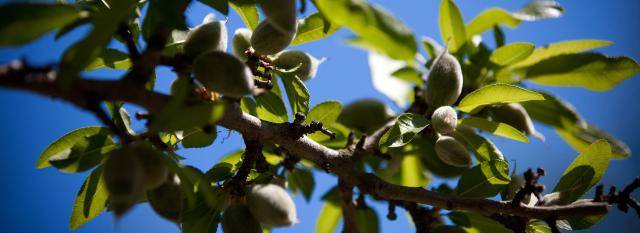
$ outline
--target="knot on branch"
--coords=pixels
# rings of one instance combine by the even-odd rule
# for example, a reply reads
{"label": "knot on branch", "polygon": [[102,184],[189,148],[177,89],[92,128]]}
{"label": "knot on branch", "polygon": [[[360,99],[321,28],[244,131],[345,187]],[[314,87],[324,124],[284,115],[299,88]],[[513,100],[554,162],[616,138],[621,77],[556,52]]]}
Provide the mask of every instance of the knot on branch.
{"label": "knot on branch", "polygon": [[510,203],[514,207],[519,207],[521,202],[525,199],[527,195],[531,195],[531,194],[535,195],[539,203],[542,199],[541,194],[544,191],[545,187],[544,185],[538,183],[540,177],[544,176],[545,172],[543,168],[539,168],[535,171],[531,170],[533,169],[528,169],[524,174],[525,181],[525,185],[518,190],[513,199]]}
{"label": "knot on branch", "polygon": [[54,83],[56,79],[56,73],[51,66],[35,67],[28,66],[25,61],[21,60],[13,60],[6,64],[0,65],[0,76],[5,78],[0,81],[15,85],[24,84],[43,84]]}
{"label": "knot on branch", "polygon": [[244,187],[247,181],[247,178],[250,172],[253,167],[259,160],[264,159],[264,155],[262,153],[263,144],[256,140],[243,137],[246,147],[243,158],[242,163],[236,174],[229,180],[223,184],[223,188],[227,191],[234,196],[241,196],[245,195]]}
{"label": "knot on branch", "polygon": [[256,87],[267,90],[271,90],[273,87],[272,76],[272,72],[274,69],[271,59],[263,55],[259,55],[255,53],[250,49],[244,52],[247,56],[246,64],[250,69],[253,75],[262,78],[260,79],[254,79],[254,83]]}
{"label": "knot on branch", "polygon": [[627,213],[630,207],[634,209],[640,218],[640,206],[639,202],[632,197],[631,194],[633,191],[640,187],[640,177],[636,177],[633,182],[625,187],[622,191],[618,192],[616,187],[614,186],[611,187],[608,194],[604,195],[604,186],[599,184],[596,188],[596,194],[593,202],[605,202],[609,204],[616,204],[617,208],[623,212]]}
{"label": "knot on branch", "polygon": [[289,133],[288,131],[290,137],[295,140],[299,139],[305,135],[314,133],[318,131],[328,136],[332,139],[336,139],[336,134],[333,132],[325,128],[321,122],[316,121],[312,121],[308,124],[304,124],[305,118],[307,117],[303,114],[299,112],[295,114],[295,118],[293,122],[289,124]]}

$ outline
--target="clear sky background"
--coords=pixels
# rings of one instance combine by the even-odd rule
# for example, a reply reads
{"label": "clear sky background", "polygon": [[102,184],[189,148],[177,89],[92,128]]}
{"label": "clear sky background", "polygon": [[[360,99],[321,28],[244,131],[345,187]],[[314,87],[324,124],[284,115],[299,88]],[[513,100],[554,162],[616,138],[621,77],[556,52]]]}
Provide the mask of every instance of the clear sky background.
{"label": "clear sky background", "polygon": [[[39,232],[68,232],[68,223],[74,198],[87,174],[63,174],[52,168],[36,171],[35,162],[42,150],[50,143],[67,132],[81,127],[99,124],[94,116],[68,104],[54,99],[6,89],[0,89],[0,129],[3,134],[0,145],[0,232],[24,233]],[[640,0],[581,0],[577,1],[561,1],[567,13],[560,19],[524,23],[515,30],[505,29],[507,42],[526,41],[541,45],[564,40],[594,38],[614,41],[615,45],[597,50],[612,56],[626,55],[640,61]],[[368,97],[380,99],[392,105],[390,101],[375,90],[371,84],[366,52],[347,46],[342,42],[352,33],[343,29],[328,39],[295,47],[328,60],[321,66],[317,78],[306,83],[312,95],[312,105],[328,100],[338,100],[346,104],[356,99]],[[533,87],[551,91],[572,102],[585,119],[626,142],[634,153],[640,152],[638,91],[640,80],[637,74],[609,92],[593,92],[577,88],[550,88],[527,84]],[[512,165],[516,163],[519,174],[529,167],[544,167],[548,175],[541,180],[550,190],[577,154],[549,128],[537,124],[538,129],[547,137],[546,143],[533,139],[530,145],[498,138],[493,138]],[[103,214],[76,231],[80,233],[179,232],[177,226],[155,215],[147,204],[138,206],[117,223],[110,214]],[[375,0],[409,26],[417,37],[424,35],[441,40],[437,24],[439,0]],[[48,64],[58,60],[66,47],[80,38],[87,30],[86,26],[56,41],[49,35],[21,48],[0,48],[0,64],[16,58],[24,58],[35,64]],[[276,229],[272,232],[314,232],[317,215],[321,207],[320,196],[337,181],[326,174],[316,172],[316,188],[311,202],[307,204],[301,196],[295,197],[301,223],[289,228]],[[214,145],[206,149],[180,151],[187,158],[186,163],[207,170],[224,155],[243,147],[238,133],[231,133],[229,138],[222,140],[227,131],[222,131]],[[630,159],[613,161],[600,183],[623,186],[639,175],[640,161],[636,153]],[[626,214],[613,210],[604,220],[589,231],[594,232],[639,232],[640,222],[634,213]],[[497,6],[510,10],[517,10],[528,1],[458,0],[458,4],[466,22],[488,7]],[[403,212],[396,221],[386,220],[386,204],[373,204],[377,209],[383,232],[414,232]],[[213,10],[196,2],[188,10],[188,23],[192,26],[199,24],[204,16]],[[164,92],[175,76],[165,68],[159,68],[157,87]],[[227,26],[230,34],[244,23],[232,12]],[[123,73],[105,70],[90,73],[100,77],[117,77]],[[430,185],[436,186],[447,180],[433,179]],[[141,122],[135,122],[136,129],[142,130]],[[128,108],[130,113],[136,112],[136,108]],[[486,38],[493,41],[489,33]],[[586,195],[593,196],[593,190]],[[218,18],[224,17],[216,12]]]}

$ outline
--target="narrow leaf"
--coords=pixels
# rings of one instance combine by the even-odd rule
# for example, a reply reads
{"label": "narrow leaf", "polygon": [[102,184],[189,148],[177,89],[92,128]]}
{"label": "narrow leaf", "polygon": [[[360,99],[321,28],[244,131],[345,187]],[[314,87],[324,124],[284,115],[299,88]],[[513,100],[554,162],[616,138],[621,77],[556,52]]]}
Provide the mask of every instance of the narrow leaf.
{"label": "narrow leaf", "polygon": [[636,74],[640,71],[640,65],[635,61],[628,57],[608,57],[604,55],[595,53],[589,53],[585,54],[576,54],[562,55],[547,59],[532,66],[527,69],[525,77],[531,81],[538,84],[556,86],[567,86],[582,87],[594,91],[606,91],[611,89],[620,83]]}
{"label": "narrow leaf", "polygon": [[315,4],[327,19],[336,26],[345,26],[354,32],[367,47],[377,52],[398,60],[409,61],[413,60],[417,50],[417,45],[414,37],[410,29],[401,22],[386,11],[379,7],[362,0],[316,0]]}
{"label": "narrow leaf", "polygon": [[499,8],[490,8],[482,12],[468,23],[465,30],[467,38],[469,39],[475,35],[479,35],[486,31],[491,29],[497,26],[502,25],[506,26],[510,28],[514,28],[518,26],[522,21],[516,18],[509,12],[503,9]]}
{"label": "narrow leaf", "polygon": [[482,198],[493,197],[502,191],[510,182],[509,167],[507,163],[503,160],[493,160],[491,161],[483,162],[464,172],[461,177],[456,188],[456,193],[461,196],[468,197],[477,197]]}
{"label": "narrow leaf", "polygon": [[100,214],[105,209],[109,195],[108,195],[102,174],[103,169],[102,167],[98,167],[91,172],[87,177],[78,193],[74,202],[70,219],[69,226],[71,230],[76,230],[80,227]]}
{"label": "narrow leaf", "polygon": [[304,83],[296,76],[291,73],[282,73],[278,76],[280,76],[282,81],[291,107],[292,113],[300,112],[304,114],[307,114],[309,110],[310,95]]}
{"label": "narrow leaf", "polygon": [[631,153],[630,148],[623,142],[619,140],[605,132],[593,125],[587,124],[585,128],[581,128],[569,130],[556,129],[556,132],[575,150],[579,152],[583,151],[587,148],[593,143],[600,139],[603,139],[610,143],[612,148],[613,158],[618,159],[623,159],[629,157]]}
{"label": "narrow leaf", "polygon": [[326,126],[330,126],[336,121],[340,114],[342,109],[340,102],[334,101],[327,101],[318,104],[312,108],[306,118],[305,123],[307,124],[314,120],[321,122]]}
{"label": "narrow leaf", "polygon": [[489,132],[495,135],[514,140],[522,142],[529,143],[528,139],[522,132],[507,124],[498,122],[490,121],[483,118],[475,117],[468,117],[463,119],[462,119],[460,124],[480,129],[481,130]]}
{"label": "narrow leaf", "polygon": [[229,5],[236,11],[243,21],[248,28],[252,30],[256,28],[259,22],[260,18],[258,13],[258,9],[257,9],[255,0],[229,0]]}
{"label": "narrow leaf", "polygon": [[586,39],[582,40],[578,40],[564,41],[550,44],[546,46],[536,48],[531,55],[524,60],[517,63],[511,67],[518,68],[525,67],[533,65],[545,59],[560,55],[567,54],[572,54],[579,53],[597,48],[609,46],[613,44],[613,43],[609,41],[590,39]]}
{"label": "narrow leaf", "polygon": [[311,42],[323,39],[331,35],[335,32],[341,27],[332,23],[328,29],[329,30],[325,30],[325,25],[323,17],[320,13],[316,12],[317,13],[312,14],[305,18],[298,21],[298,27],[296,35],[291,45],[293,46]]}
{"label": "narrow leaf", "polygon": [[401,185],[409,187],[425,187],[429,182],[429,178],[424,174],[421,161],[415,154],[408,154],[403,157],[401,165]]}
{"label": "narrow leaf", "polygon": [[115,49],[108,48],[103,51],[101,55],[97,56],[85,69],[85,71],[89,71],[103,68],[107,68],[123,70],[128,70],[131,66],[131,62],[129,59],[129,55],[125,53]]}
{"label": "narrow leaf", "polygon": [[517,43],[512,43],[498,48],[493,52],[489,58],[490,61],[497,65],[502,66],[507,66],[516,63],[525,59],[530,56],[533,51],[535,47],[533,44],[529,43],[515,42]]}
{"label": "narrow leaf", "polygon": [[321,210],[318,218],[316,224],[316,233],[334,233],[337,228],[339,223],[342,216],[342,211],[340,206],[336,203],[330,201],[326,201]]}
{"label": "narrow leaf", "polygon": [[97,135],[103,135],[107,136],[110,135],[110,131],[107,127],[93,126],[88,127],[80,128],[66,134],[50,144],[41,154],[37,161],[36,168],[40,169],[45,168],[51,166],[49,162],[50,158],[54,156],[59,156],[63,154],[67,155],[71,153],[72,147],[78,142],[84,140],[89,137]]}
{"label": "narrow leaf", "polygon": [[534,100],[544,100],[544,96],[538,93],[518,86],[507,84],[491,84],[483,87],[469,94],[462,99],[458,105],[458,109],[465,112],[472,112],[483,106],[489,105],[522,102]]}
{"label": "narrow leaf", "polygon": [[263,120],[269,121],[275,123],[279,123],[288,122],[288,118],[286,109],[284,104],[281,98],[277,94],[272,91],[258,95],[254,97],[256,101],[256,109],[257,117]]}
{"label": "narrow leaf", "polygon": [[457,52],[461,48],[463,47],[467,40],[464,23],[462,16],[456,4],[451,0],[442,0],[440,7],[439,18],[439,22],[442,39],[442,41],[449,44],[449,50],[453,53]]}

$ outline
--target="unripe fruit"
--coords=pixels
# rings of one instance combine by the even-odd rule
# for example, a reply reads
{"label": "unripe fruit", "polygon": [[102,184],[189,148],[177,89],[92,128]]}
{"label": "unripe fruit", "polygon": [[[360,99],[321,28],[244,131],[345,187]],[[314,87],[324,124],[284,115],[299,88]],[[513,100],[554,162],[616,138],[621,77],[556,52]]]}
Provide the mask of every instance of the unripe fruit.
{"label": "unripe fruit", "polygon": [[427,80],[425,100],[429,105],[429,110],[432,111],[441,106],[450,105],[454,104],[460,95],[461,93],[463,82],[463,76],[460,64],[457,59],[445,50],[436,58],[429,71]]}
{"label": "unripe fruit", "polygon": [[145,141],[146,142],[133,142],[128,146],[131,150],[133,154],[140,162],[143,174],[143,186],[145,190],[148,190],[156,188],[163,184],[169,172],[168,168],[165,164],[162,158],[162,153],[153,148],[150,143]]}
{"label": "unripe fruit", "polygon": [[265,184],[263,185],[255,185],[250,191],[247,196],[247,204],[250,208],[250,210],[253,215],[260,223],[266,227],[271,227],[290,226],[299,222],[297,216],[295,205],[292,199],[285,189],[278,185],[274,184]]}
{"label": "unripe fruit", "polygon": [[263,11],[266,17],[266,20],[268,20],[274,28],[284,33],[295,32],[296,26],[296,0],[260,0],[259,4]]}
{"label": "unripe fruit", "polygon": [[393,117],[394,114],[392,110],[380,101],[373,99],[360,99],[344,107],[338,119],[338,121],[346,126],[364,133],[370,133],[375,130],[386,124],[389,119]]}
{"label": "unripe fruit", "polygon": [[180,221],[183,199],[180,184],[180,180],[177,175],[172,174],[168,176],[166,181],[162,185],[155,189],[151,190],[147,192],[147,198],[149,203],[155,212],[159,215],[167,219],[176,223]]}
{"label": "unripe fruit", "polygon": [[503,105],[497,106],[491,108],[491,112],[494,119],[498,121],[509,125],[517,129],[526,135],[530,135],[541,139],[545,138],[535,130],[533,123],[529,115],[526,110],[521,104],[517,103],[511,103]]}
{"label": "unripe fruit", "polygon": [[139,196],[143,194],[144,175],[141,163],[131,148],[127,147],[123,147],[113,151],[110,154],[104,165],[103,175],[106,188],[110,196],[111,206],[117,216],[121,215],[131,208],[136,202]]}
{"label": "unripe fruit", "polygon": [[241,60],[243,61],[247,61],[248,59],[247,55],[244,53],[251,48],[251,42],[252,31],[246,28],[238,28],[234,33],[232,40],[232,48],[233,54]]}
{"label": "unripe fruit", "polygon": [[186,55],[192,58],[195,58],[199,55],[209,51],[226,51],[228,40],[227,35],[226,22],[222,21],[216,21],[206,22],[211,20],[206,18],[204,23],[191,30],[188,34],[183,45],[183,49]]}
{"label": "unripe fruit", "polygon": [[252,215],[247,206],[237,203],[228,207],[223,213],[221,222],[222,228],[224,233],[262,233],[262,229],[260,224]]}
{"label": "unripe fruit", "polygon": [[468,167],[471,165],[471,161],[469,153],[463,144],[458,141],[452,137],[448,136],[440,136],[435,144],[435,149],[436,153],[441,160],[447,164],[458,167]]}
{"label": "unripe fruit", "polygon": [[431,119],[433,127],[436,132],[443,134],[450,134],[454,132],[457,126],[457,113],[452,107],[448,106],[443,106],[436,109],[433,114]]}
{"label": "unripe fruit", "polygon": [[309,54],[301,51],[295,50],[283,51],[285,52],[280,53],[273,63],[275,66],[281,69],[290,70],[296,68],[298,68],[293,72],[300,80],[305,81],[309,80],[315,77],[318,67],[322,62]]}
{"label": "unripe fruit", "polygon": [[199,56],[195,61],[193,67],[193,72],[195,76],[208,90],[217,92],[230,97],[240,98],[251,93],[254,86],[253,76],[249,68],[244,63],[233,56],[220,51],[211,51]]}
{"label": "unripe fruit", "polygon": [[255,52],[261,55],[272,55],[277,53],[285,49],[293,40],[295,36],[297,25],[292,32],[283,32],[276,29],[269,21],[265,20],[260,23],[255,29],[251,37],[251,45]]}

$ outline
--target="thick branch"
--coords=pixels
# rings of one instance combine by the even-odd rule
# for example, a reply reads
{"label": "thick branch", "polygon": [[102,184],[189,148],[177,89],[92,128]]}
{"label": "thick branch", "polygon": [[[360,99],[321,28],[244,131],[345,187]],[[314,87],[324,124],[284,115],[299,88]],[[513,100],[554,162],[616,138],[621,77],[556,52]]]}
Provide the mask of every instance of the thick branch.
{"label": "thick branch", "polygon": [[[371,174],[365,173],[357,169],[348,150],[334,150],[326,147],[306,137],[295,139],[288,136],[289,129],[288,124],[279,124],[267,122],[242,112],[237,102],[227,101],[227,107],[219,125],[239,132],[244,136],[263,142],[279,144],[292,154],[313,162],[323,167],[330,165],[330,171],[338,176],[349,186],[357,186],[363,191],[377,198],[415,202],[451,210],[466,210],[480,213],[488,216],[497,213],[508,214],[530,218],[541,219],[560,218],[568,216],[585,216],[607,214],[609,205],[605,203],[596,203],[592,202],[562,206],[538,206],[534,207],[518,206],[513,206],[506,202],[474,198],[467,198],[442,194],[421,188],[400,186],[388,183]],[[83,107],[87,106],[87,93],[103,100],[113,100],[129,102],[146,108],[151,112],[158,112],[169,100],[169,96],[155,92],[147,91],[123,81],[104,81],[81,79],[76,79],[71,92],[65,92],[58,89],[53,84],[56,78],[55,72],[48,69],[35,69],[19,65],[5,66],[0,66],[0,86],[30,91],[48,96],[57,97]]]}

